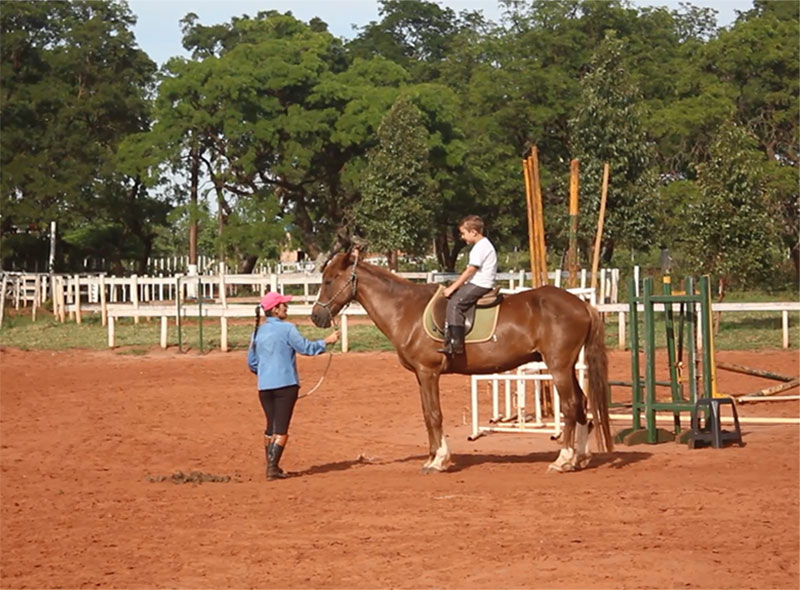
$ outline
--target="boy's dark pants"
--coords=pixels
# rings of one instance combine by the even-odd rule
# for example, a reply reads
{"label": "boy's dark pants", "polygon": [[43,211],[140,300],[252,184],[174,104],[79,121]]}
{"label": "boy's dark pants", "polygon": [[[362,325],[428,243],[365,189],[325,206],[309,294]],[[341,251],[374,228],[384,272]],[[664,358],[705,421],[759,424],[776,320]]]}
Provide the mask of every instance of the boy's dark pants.
{"label": "boy's dark pants", "polygon": [[445,338],[445,348],[439,350],[447,354],[459,354],[463,353],[465,326],[465,312],[481,297],[492,290],[468,283],[461,287],[449,298],[446,313]]}

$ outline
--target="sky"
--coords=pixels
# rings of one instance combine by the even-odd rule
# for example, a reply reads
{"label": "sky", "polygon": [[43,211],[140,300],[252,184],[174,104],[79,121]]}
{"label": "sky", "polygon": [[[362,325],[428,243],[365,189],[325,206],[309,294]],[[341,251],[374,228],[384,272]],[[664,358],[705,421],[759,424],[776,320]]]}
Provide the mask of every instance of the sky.
{"label": "sky", "polygon": [[[352,38],[355,34],[353,25],[363,26],[372,21],[379,21],[378,0],[128,0],[129,6],[138,19],[134,32],[139,46],[160,66],[172,56],[188,56],[181,45],[180,19],[190,12],[197,14],[201,25],[212,25],[230,21],[231,17],[246,14],[253,17],[259,11],[276,10],[282,13],[289,11],[298,19],[307,22],[315,16],[326,22],[331,33],[338,37]],[[735,20],[738,12],[752,9],[752,0],[685,0],[696,6],[716,9],[719,26],[730,26]],[[438,0],[437,3],[459,12],[463,10],[481,10],[486,19],[498,22],[501,16],[501,11],[496,0]],[[635,6],[666,6],[671,9],[679,9],[679,0],[632,0]]]}

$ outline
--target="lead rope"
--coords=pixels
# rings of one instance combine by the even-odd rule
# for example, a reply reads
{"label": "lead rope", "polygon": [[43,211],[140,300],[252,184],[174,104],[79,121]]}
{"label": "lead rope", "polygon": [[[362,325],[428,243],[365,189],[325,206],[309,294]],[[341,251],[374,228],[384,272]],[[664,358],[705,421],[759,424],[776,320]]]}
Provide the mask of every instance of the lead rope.
{"label": "lead rope", "polygon": [[[330,367],[333,357],[333,351],[327,352],[328,358],[326,365],[321,376],[315,386],[310,390],[302,395],[298,395],[298,400],[309,396],[317,390],[321,385]],[[338,330],[339,327],[334,318],[332,321],[334,328]]]}

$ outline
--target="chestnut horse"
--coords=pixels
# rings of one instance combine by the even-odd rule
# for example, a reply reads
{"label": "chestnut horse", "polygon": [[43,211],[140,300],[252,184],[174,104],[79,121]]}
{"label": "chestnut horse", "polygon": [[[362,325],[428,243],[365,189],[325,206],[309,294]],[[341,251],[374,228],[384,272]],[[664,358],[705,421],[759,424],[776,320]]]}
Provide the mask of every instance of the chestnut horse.
{"label": "chestnut horse", "polygon": [[596,434],[600,451],[612,450],[613,443],[609,422],[607,396],[608,382],[604,327],[597,310],[567,291],[551,285],[506,296],[500,305],[495,337],[486,342],[466,344],[464,354],[450,357],[436,351],[441,344],[426,335],[423,325],[423,311],[439,285],[413,283],[385,269],[360,261],[357,249],[351,253],[338,253],[324,268],[320,289],[310,316],[317,327],[329,327],[334,317],[352,300],[358,301],[378,328],[387,336],[396,350],[402,365],[417,376],[429,443],[429,455],[423,466],[423,472],[444,471],[450,464],[450,455],[443,431],[438,377],[443,373],[484,374],[510,370],[524,363],[543,358],[559,392],[564,419],[563,446],[556,460],[547,469],[560,472],[573,471],[587,466],[591,457],[588,446],[589,425],[585,398],[575,374],[575,367],[581,348],[585,347],[589,379],[588,405],[598,426]]}

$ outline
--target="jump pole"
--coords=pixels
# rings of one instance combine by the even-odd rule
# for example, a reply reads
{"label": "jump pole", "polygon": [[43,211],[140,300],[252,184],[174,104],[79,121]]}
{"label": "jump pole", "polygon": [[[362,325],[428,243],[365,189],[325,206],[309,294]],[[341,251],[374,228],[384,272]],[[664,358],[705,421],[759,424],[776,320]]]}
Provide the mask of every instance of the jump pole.
{"label": "jump pole", "polygon": [[568,287],[574,287],[577,285],[577,270],[578,266],[577,255],[578,206],[579,184],[579,160],[573,159],[570,164],[570,189],[569,212],[570,219],[569,238],[568,261],[569,274]]}
{"label": "jump pole", "polygon": [[[534,202],[533,196],[531,163],[530,157],[523,160],[523,169],[525,185],[528,235],[532,287],[535,288],[539,286],[539,280],[540,274],[538,253],[536,248]],[[536,149],[535,146],[532,151]]]}
{"label": "jump pole", "polygon": [[597,282],[597,276],[599,265],[600,248],[601,244],[607,198],[609,177],[609,164],[605,162],[603,170],[603,175],[601,191],[601,198],[600,207],[598,215],[598,222],[593,253],[591,283],[591,288],[596,290]]}
{"label": "jump pole", "polygon": [[538,149],[535,145],[530,156],[533,187],[533,196],[535,216],[534,215],[536,242],[539,259],[540,277],[539,286],[548,284],[548,277],[545,235],[543,216],[543,204],[541,190],[541,183],[539,167]]}

